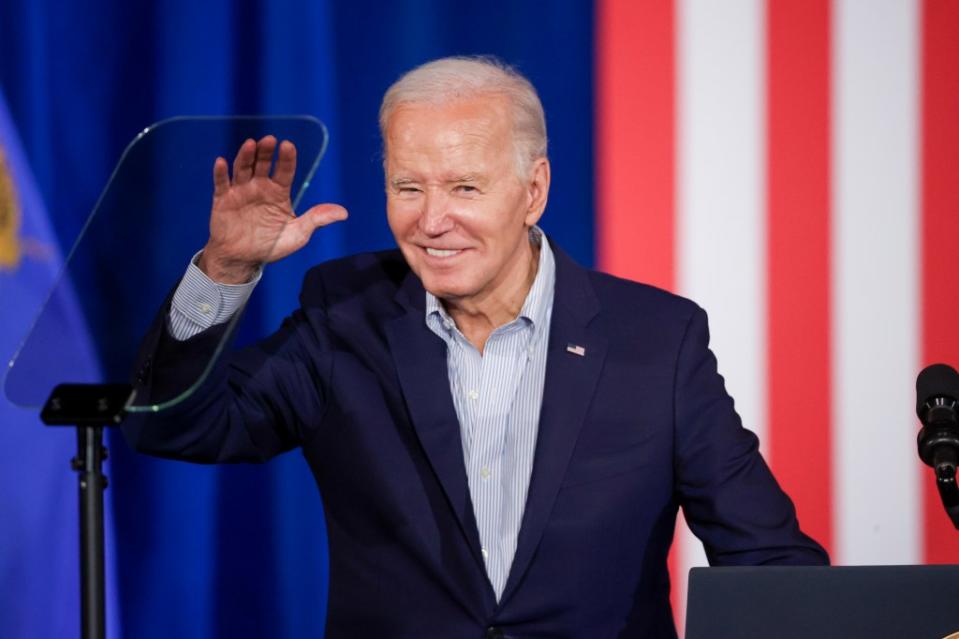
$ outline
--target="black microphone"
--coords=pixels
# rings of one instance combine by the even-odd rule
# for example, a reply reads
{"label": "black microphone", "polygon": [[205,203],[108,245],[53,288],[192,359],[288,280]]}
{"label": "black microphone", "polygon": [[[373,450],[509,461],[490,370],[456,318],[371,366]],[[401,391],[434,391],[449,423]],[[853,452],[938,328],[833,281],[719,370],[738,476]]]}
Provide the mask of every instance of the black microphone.
{"label": "black microphone", "polygon": [[959,529],[959,490],[956,483],[957,466],[959,462],[959,373],[953,368],[945,364],[933,364],[922,370],[916,380],[917,400],[917,414],[923,426],[918,435],[917,442],[919,455],[922,461],[935,469],[937,484],[943,503],[956,528]]}

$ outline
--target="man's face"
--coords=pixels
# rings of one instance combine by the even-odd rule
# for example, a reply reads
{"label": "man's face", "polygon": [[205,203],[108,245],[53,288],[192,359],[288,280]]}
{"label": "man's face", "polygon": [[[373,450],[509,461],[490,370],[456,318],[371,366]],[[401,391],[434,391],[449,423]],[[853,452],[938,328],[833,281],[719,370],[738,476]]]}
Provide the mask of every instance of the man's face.
{"label": "man's face", "polygon": [[531,253],[527,231],[539,218],[545,206],[549,183],[549,166],[545,158],[535,161],[528,177],[518,176],[507,100],[500,96],[480,96],[440,105],[400,104],[391,116],[386,129],[386,179],[388,223],[407,262],[429,292],[455,304],[465,303],[482,304],[529,275]]}

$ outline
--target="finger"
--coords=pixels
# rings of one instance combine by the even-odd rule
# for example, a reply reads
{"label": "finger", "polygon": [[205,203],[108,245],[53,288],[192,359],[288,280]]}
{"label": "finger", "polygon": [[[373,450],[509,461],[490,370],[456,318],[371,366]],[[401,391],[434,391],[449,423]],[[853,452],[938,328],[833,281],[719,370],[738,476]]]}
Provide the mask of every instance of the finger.
{"label": "finger", "polygon": [[228,164],[225,158],[221,157],[217,157],[214,164],[213,171],[214,197],[219,197],[226,193],[229,188],[229,184]]}
{"label": "finger", "polygon": [[347,210],[341,206],[334,204],[321,204],[311,208],[304,214],[291,220],[284,228],[283,232],[277,240],[269,261],[274,261],[300,249],[308,243],[314,231],[318,228],[347,218]]}
{"label": "finger", "polygon": [[233,184],[242,184],[249,181],[252,177],[253,173],[253,167],[257,145],[253,139],[247,139],[240,147],[234,160],[233,167]]}
{"label": "finger", "polygon": [[285,139],[279,146],[279,152],[275,166],[273,178],[276,183],[285,188],[289,189],[292,185],[295,174],[297,157],[295,145]]}
{"label": "finger", "polygon": [[335,222],[344,220],[348,218],[348,212],[343,206],[331,203],[326,203],[313,206],[296,220],[305,220],[305,223],[311,224],[314,229],[331,224]]}
{"label": "finger", "polygon": [[254,176],[259,177],[267,177],[269,175],[274,153],[276,149],[277,139],[271,135],[267,135],[259,140],[256,146],[255,160],[253,172]]}

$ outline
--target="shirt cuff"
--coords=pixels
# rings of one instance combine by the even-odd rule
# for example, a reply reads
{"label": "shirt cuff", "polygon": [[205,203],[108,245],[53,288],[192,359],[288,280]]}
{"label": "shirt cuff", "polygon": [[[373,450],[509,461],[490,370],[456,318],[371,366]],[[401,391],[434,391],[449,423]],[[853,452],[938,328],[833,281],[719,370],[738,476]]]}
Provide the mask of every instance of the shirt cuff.
{"label": "shirt cuff", "polygon": [[201,251],[194,255],[173,297],[168,318],[168,329],[174,338],[183,341],[213,326],[227,322],[245,304],[262,275],[262,267],[258,268],[250,282],[236,285],[217,283],[210,278],[196,265]]}

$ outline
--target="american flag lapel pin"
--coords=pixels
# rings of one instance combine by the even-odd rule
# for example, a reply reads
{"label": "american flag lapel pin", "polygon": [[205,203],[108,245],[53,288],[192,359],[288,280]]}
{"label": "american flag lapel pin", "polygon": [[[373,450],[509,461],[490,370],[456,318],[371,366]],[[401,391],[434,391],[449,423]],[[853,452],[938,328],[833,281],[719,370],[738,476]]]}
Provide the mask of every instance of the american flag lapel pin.
{"label": "american flag lapel pin", "polygon": [[570,343],[568,343],[566,348],[567,352],[571,353],[580,357],[585,356],[586,349],[582,346]]}

